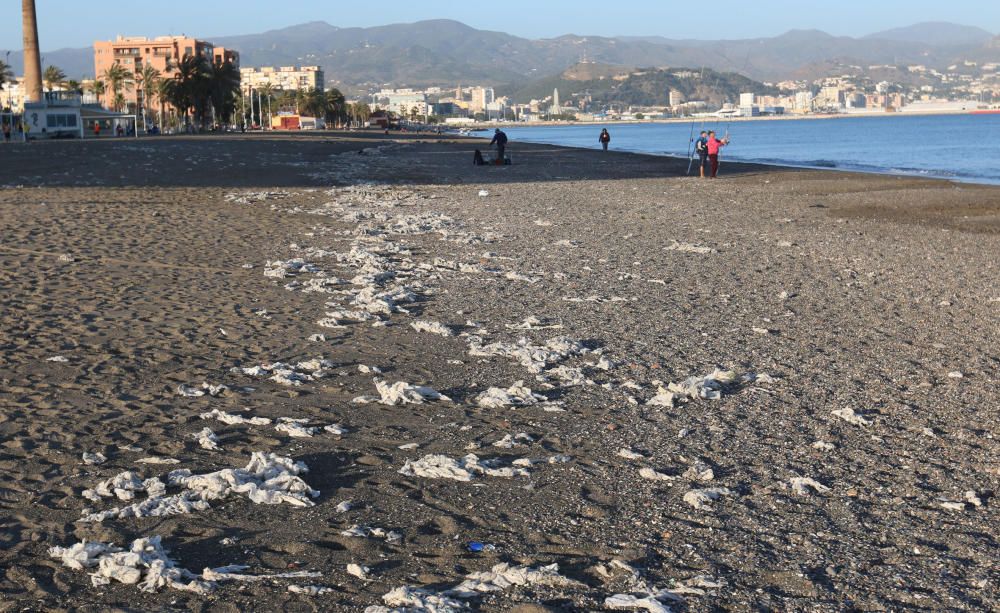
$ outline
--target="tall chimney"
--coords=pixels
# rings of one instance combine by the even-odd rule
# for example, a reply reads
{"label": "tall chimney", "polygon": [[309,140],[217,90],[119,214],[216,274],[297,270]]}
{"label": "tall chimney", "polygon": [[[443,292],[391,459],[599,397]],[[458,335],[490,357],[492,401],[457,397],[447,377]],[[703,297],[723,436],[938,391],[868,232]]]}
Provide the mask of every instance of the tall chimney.
{"label": "tall chimney", "polygon": [[42,77],[35,5],[34,0],[22,0],[22,22],[24,49],[23,57],[24,61],[24,72],[26,96],[26,102],[42,102]]}

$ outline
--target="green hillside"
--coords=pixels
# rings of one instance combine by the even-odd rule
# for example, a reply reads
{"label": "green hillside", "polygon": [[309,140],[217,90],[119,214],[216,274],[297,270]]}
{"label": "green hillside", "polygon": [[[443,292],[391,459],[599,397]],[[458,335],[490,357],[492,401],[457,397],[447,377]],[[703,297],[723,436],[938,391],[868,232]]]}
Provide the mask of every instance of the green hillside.
{"label": "green hillside", "polygon": [[588,80],[568,79],[566,73],[517,86],[513,85],[499,88],[498,94],[507,95],[517,102],[525,102],[550,96],[555,88],[559,89],[561,98],[565,104],[582,95],[589,94],[596,103],[641,106],[665,106],[669,104],[669,91],[674,90],[681,92],[687,101],[699,100],[708,103],[709,107],[716,108],[727,102],[737,103],[741,92],[753,92],[759,94],[776,94],[777,90],[741,75],[730,72],[719,72],[709,69],[670,68],[666,69],[640,69],[631,73],[625,78],[608,77]]}

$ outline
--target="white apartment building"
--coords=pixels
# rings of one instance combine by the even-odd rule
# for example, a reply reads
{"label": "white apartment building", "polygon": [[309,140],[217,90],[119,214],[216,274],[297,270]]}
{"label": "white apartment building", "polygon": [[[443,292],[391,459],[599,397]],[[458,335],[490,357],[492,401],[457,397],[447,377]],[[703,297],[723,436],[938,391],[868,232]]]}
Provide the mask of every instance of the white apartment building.
{"label": "white apartment building", "polygon": [[277,68],[272,67],[248,68],[241,68],[242,87],[245,91],[251,88],[257,90],[268,83],[273,89],[287,91],[316,89],[325,90],[325,77],[322,68],[318,66],[304,66],[297,68],[293,66],[286,66]]}
{"label": "white apartment building", "polygon": [[390,111],[402,117],[411,117],[415,113],[421,117],[429,113],[429,109],[424,93],[418,93],[411,90],[384,90],[372,96],[377,107]]}
{"label": "white apartment building", "polygon": [[475,112],[481,112],[486,110],[488,106],[494,102],[495,95],[493,88],[483,87],[477,87],[472,89],[471,96],[470,111]]}

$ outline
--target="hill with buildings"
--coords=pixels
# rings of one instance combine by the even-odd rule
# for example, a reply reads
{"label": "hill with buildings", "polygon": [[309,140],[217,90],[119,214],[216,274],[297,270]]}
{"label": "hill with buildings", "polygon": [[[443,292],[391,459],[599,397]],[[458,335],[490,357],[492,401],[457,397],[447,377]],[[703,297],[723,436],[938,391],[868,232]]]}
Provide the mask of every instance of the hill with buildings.
{"label": "hill with buildings", "polygon": [[600,77],[589,79],[573,78],[588,73],[590,65],[584,63],[572,67],[558,76],[540,79],[519,86],[513,85],[498,88],[497,93],[515,100],[546,99],[558,88],[564,100],[592,99],[605,105],[632,106],[671,106],[670,94],[674,91],[675,103],[700,101],[713,109],[738,99],[741,92],[751,91],[760,94],[777,94],[777,89],[735,73],[718,72],[708,68],[632,69],[621,67],[615,70],[606,65],[599,68]]}
{"label": "hill with buildings", "polygon": [[[878,33],[861,38],[839,37],[815,30],[795,30],[773,38],[706,41],[669,39],[658,37],[612,37],[568,35],[549,39],[530,40],[499,32],[476,29],[453,20],[437,20],[366,28],[340,28],[324,22],[313,22],[256,34],[207,38],[217,45],[240,50],[243,66],[282,65],[322,65],[329,83],[347,90],[386,85],[405,86],[450,85],[461,83],[509,83],[557,75],[584,60],[595,65],[626,66],[685,66],[740,73],[758,81],[778,81],[792,77],[817,78],[828,76],[814,72],[830,65],[897,65],[918,64],[940,69],[972,57],[979,62],[1000,62],[1000,50],[989,32],[971,27],[937,23],[923,24]],[[72,78],[93,76],[93,54],[90,48],[62,50],[44,53],[43,63],[61,67]],[[21,56],[12,53],[11,64],[20,69]],[[598,75],[583,75],[578,78],[588,79]]]}

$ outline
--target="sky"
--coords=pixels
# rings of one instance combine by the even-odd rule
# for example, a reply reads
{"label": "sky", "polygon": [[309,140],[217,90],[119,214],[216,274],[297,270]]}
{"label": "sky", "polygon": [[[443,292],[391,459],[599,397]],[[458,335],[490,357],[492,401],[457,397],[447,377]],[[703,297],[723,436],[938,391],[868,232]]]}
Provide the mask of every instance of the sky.
{"label": "sky", "polygon": [[[791,29],[820,29],[835,35],[857,36],[924,21],[946,21],[979,27],[1000,34],[1000,2],[991,0],[843,0],[812,2],[808,0],[702,0],[698,2],[670,0],[633,0],[621,3],[590,0],[503,0],[479,2],[467,0],[384,0],[374,3],[350,3],[333,0],[172,0],[161,2],[131,2],[119,0],[36,0],[42,50],[91,46],[94,40],[112,39],[117,35],[143,35],[184,34],[210,39],[214,36],[255,33],[319,19],[340,27],[364,27],[437,18],[454,19],[480,29],[496,30],[528,38],[552,37],[567,34],[614,36],[664,36],[670,38],[750,38],[774,36]],[[9,19],[0,19],[0,52],[21,47],[19,2],[5,0],[0,8],[10,12]]]}

